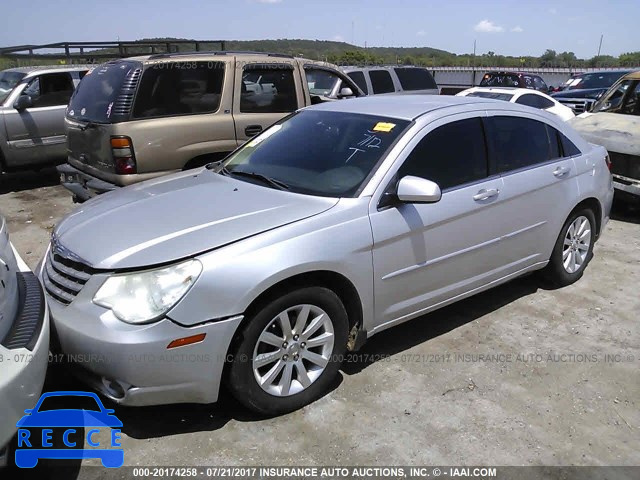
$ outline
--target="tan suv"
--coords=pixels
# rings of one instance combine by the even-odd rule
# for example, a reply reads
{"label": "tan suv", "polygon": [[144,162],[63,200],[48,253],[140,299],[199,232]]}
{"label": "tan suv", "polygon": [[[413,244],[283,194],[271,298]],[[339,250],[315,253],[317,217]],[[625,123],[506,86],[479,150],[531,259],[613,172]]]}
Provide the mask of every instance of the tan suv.
{"label": "tan suv", "polygon": [[87,74],[72,97],[66,113],[66,128],[68,144],[68,163],[58,167],[62,184],[74,194],[74,201],[83,201],[97,194],[165,174],[203,165],[221,159],[247,140],[288,114],[302,107],[317,103],[364,95],[354,82],[332,65],[278,54],[224,52],[165,54],[117,60],[98,66]]}

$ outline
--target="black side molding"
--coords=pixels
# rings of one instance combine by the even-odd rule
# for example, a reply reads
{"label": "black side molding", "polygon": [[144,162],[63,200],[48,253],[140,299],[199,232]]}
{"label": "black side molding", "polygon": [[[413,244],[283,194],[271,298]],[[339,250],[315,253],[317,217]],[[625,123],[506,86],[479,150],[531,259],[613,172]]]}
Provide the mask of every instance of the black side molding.
{"label": "black side molding", "polygon": [[45,301],[42,287],[36,276],[31,272],[16,272],[18,283],[19,297],[20,303],[18,313],[8,334],[1,343],[6,349],[12,349],[25,348],[32,351],[36,344],[43,326],[45,306]]}

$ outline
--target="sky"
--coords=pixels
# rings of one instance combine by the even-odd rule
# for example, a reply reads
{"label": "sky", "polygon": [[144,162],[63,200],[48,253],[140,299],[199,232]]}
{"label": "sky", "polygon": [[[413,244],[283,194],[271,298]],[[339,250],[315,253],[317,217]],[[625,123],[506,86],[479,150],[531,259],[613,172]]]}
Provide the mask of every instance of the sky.
{"label": "sky", "polygon": [[34,0],[19,2],[0,0],[0,46],[48,43],[66,41],[105,41],[163,37],[239,40],[294,38],[346,41],[360,46],[433,47],[460,54],[472,52],[475,40],[478,55],[490,51],[505,55],[541,55],[545,50],[572,51],[580,58],[589,58],[597,54],[600,38],[603,34],[602,54],[617,56],[622,53],[640,50],[640,0],[573,0],[532,2],[525,0],[464,0],[460,1],[378,0],[359,1],[343,0],[241,0],[231,1],[187,0],[122,1]]}

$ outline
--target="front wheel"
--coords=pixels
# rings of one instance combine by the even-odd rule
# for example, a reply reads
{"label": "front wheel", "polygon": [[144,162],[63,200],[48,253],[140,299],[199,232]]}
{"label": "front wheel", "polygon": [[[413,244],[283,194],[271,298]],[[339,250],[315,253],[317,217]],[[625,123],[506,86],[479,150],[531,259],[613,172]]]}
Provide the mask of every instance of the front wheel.
{"label": "front wheel", "polygon": [[562,287],[573,283],[580,279],[586,267],[592,258],[595,239],[595,217],[591,209],[581,209],[572,213],[564,224],[553,250],[549,263],[543,272],[546,278],[556,287]]}
{"label": "front wheel", "polygon": [[263,414],[281,414],[293,411],[319,398],[325,393],[340,367],[346,348],[348,333],[348,318],[344,307],[338,296],[331,290],[321,287],[308,287],[292,291],[268,303],[250,318],[241,333],[241,338],[233,356],[228,378],[228,386],[235,398],[249,408]]}

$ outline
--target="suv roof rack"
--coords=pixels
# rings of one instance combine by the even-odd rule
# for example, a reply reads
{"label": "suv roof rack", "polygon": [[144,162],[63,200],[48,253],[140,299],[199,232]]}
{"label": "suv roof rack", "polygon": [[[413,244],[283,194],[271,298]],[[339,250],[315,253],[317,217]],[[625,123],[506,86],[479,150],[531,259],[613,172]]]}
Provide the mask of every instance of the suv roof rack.
{"label": "suv roof rack", "polygon": [[152,59],[168,58],[184,56],[209,55],[263,55],[271,57],[288,58],[294,58],[294,56],[286,54],[254,51],[231,51],[226,50],[222,51],[187,51],[155,54],[148,57]]}

